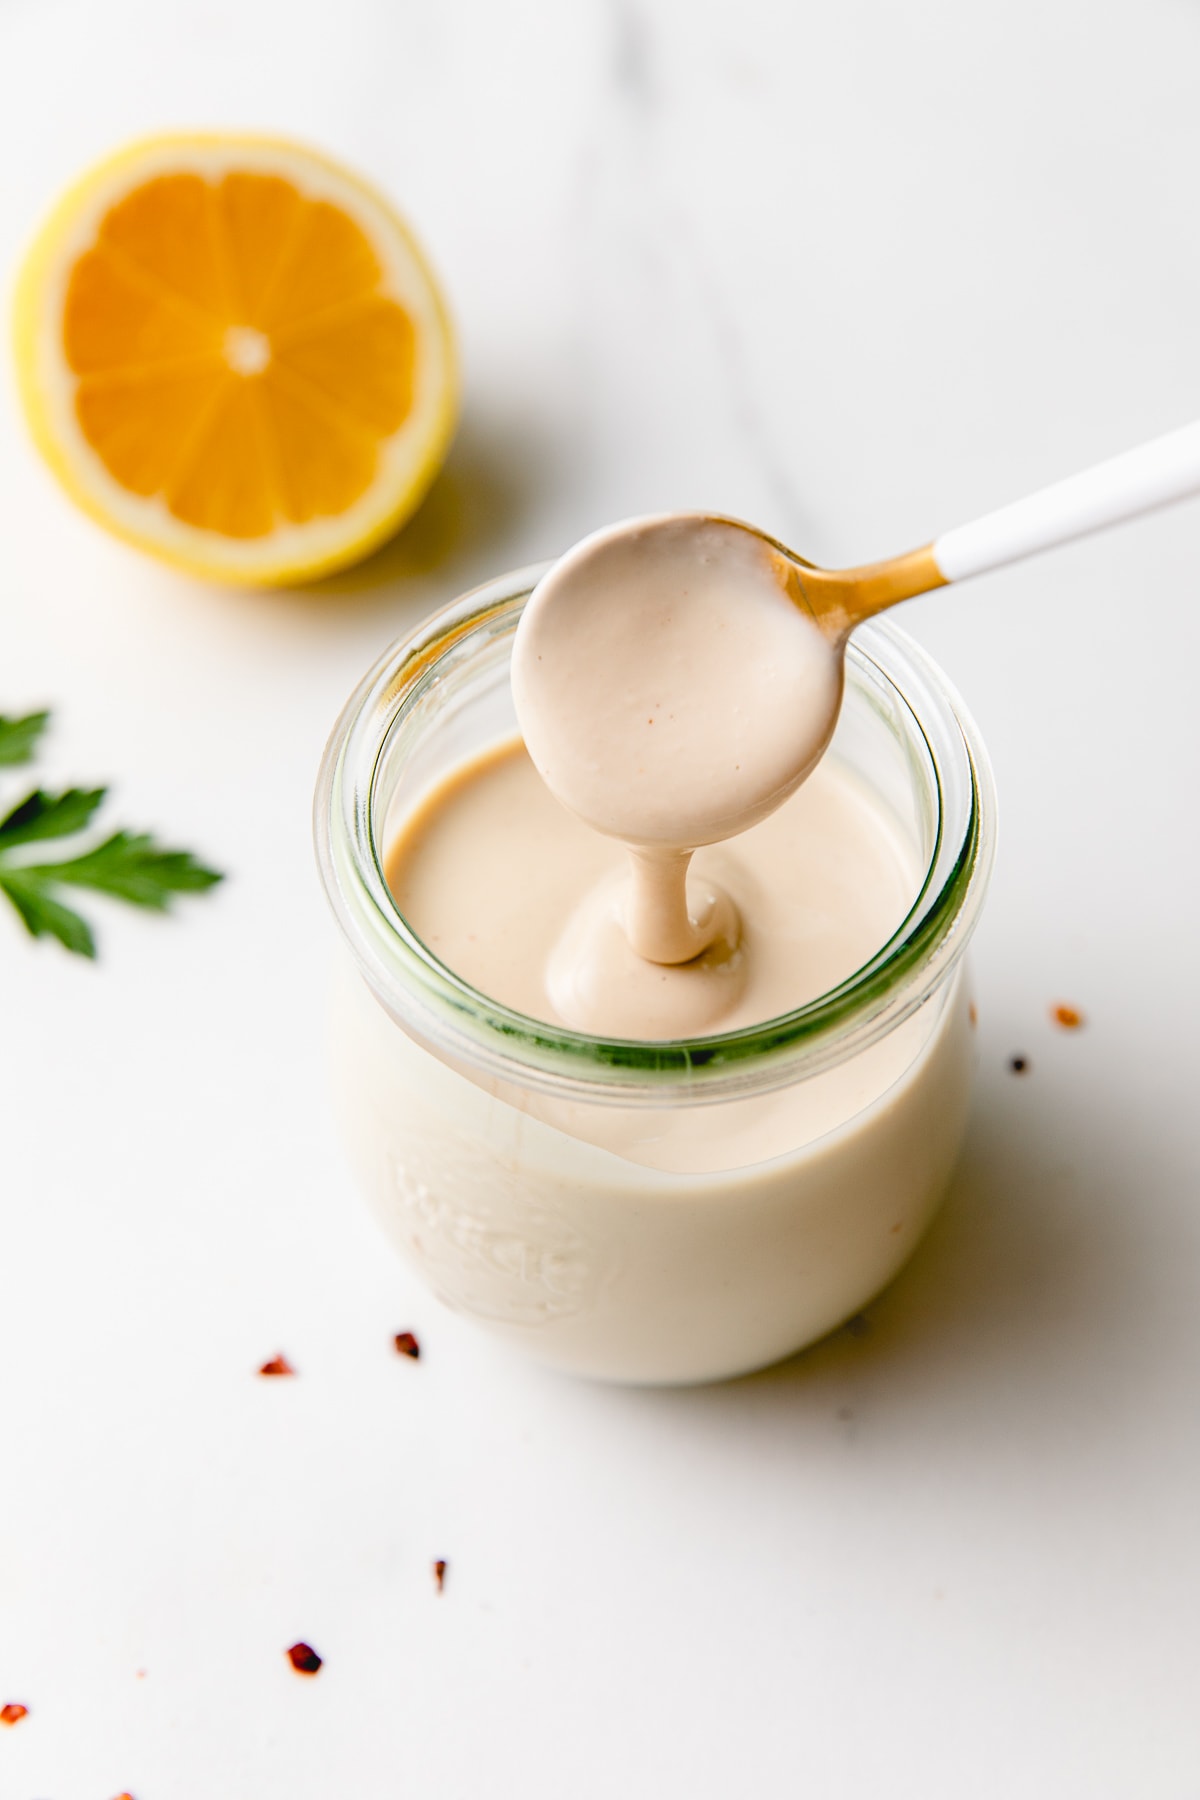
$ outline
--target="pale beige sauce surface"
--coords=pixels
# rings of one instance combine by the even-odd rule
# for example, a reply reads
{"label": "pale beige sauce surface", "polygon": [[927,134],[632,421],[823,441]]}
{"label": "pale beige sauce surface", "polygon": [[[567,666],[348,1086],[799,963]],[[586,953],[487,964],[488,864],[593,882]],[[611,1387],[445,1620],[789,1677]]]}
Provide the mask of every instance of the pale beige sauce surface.
{"label": "pale beige sauce surface", "polygon": [[[734,954],[680,966],[649,965],[630,949],[621,923],[628,853],[572,816],[548,792],[519,739],[511,740],[456,768],[400,826],[387,857],[388,882],[407,921],[440,960],[479,991],[532,1018],[606,1035],[653,1039],[737,1029],[786,1013],[830,990],[858,970],[896,932],[916,897],[921,877],[910,847],[877,801],[836,761],[827,756],[783,805],[740,837],[696,852],[688,884],[695,894],[714,883],[736,906],[742,933]],[[593,956],[597,932],[607,933],[601,958]]]}

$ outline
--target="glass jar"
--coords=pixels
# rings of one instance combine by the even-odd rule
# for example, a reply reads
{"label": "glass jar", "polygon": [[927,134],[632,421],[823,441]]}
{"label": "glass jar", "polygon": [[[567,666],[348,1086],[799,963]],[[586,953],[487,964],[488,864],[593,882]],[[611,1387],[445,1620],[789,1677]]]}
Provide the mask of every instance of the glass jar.
{"label": "glass jar", "polygon": [[928,1225],[948,1181],[965,1124],[973,1058],[963,952],[980,911],[993,851],[995,802],[989,767],[975,728],[935,664],[890,623],[861,626],[848,646],[845,705],[830,752],[867,784],[925,871],[913,906],[875,956],[839,987],[795,1011],[740,1031],[661,1044],[592,1038],[514,1013],[455,976],[410,929],[386,886],[382,858],[396,823],[456,764],[517,731],[508,680],[513,634],[540,567],[501,578],[462,598],[385,652],[344,709],[323,759],[314,809],[319,866],[345,949],[333,1003],[335,1109],[355,1171],[387,1233],[439,1299],[547,1363],[585,1375],[634,1382],[700,1382],[746,1372],[794,1352],[843,1323],[895,1275]]}

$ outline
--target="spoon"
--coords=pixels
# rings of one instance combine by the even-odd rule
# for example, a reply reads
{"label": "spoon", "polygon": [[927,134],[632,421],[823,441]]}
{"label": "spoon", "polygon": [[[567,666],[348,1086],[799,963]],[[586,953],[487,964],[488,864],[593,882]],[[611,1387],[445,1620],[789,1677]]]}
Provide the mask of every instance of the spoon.
{"label": "spoon", "polygon": [[786,560],[792,595],[832,641],[843,643],[857,624],[903,600],[1004,566],[1200,492],[1200,421],[1167,434],[950,531],[919,549],[876,563],[839,571],[824,570],[757,532]]}
{"label": "spoon", "polygon": [[842,699],[845,643],[857,624],[908,598],[986,572],[1200,491],[1200,423],[1195,423],[1025,498],[898,557],[846,570],[822,570],[752,525],[718,515],[678,513],[631,520],[592,534],[567,553],[538,584],[524,610],[513,647],[512,683],[517,715],[530,755],[552,793],[586,823],[633,849],[625,929],[638,954],[660,964],[692,960],[721,934],[712,895],[698,908],[686,896],[690,852],[751,828],[789,796],[815,767],[833,735]]}

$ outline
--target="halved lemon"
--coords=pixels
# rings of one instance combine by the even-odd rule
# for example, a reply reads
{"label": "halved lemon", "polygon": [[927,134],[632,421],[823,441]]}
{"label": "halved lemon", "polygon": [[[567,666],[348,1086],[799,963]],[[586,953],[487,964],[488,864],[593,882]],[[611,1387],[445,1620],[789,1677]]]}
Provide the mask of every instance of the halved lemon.
{"label": "halved lemon", "polygon": [[197,574],[240,583],[271,584],[307,579],[360,558],[391,534],[418,505],[445,455],[456,419],[457,383],[452,335],[437,283],[404,222],[366,183],[303,145],[247,136],[179,135],[138,142],[93,169],[58,203],[29,253],[16,289],[16,344],[20,389],[34,439],[67,491],[95,519],[127,540]]}

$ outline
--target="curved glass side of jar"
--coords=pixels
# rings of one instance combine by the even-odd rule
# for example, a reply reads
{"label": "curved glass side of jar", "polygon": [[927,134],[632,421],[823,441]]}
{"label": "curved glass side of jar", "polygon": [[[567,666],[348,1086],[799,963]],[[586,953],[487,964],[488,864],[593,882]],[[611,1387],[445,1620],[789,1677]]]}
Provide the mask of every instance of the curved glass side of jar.
{"label": "curved glass side of jar", "polygon": [[897,630],[875,623],[851,640],[844,709],[831,752],[872,789],[925,872],[911,909],[881,951],[847,981],[808,1006],[748,1030],[663,1045],[588,1038],[516,1015],[461,982],[411,931],[388,892],[381,864],[390,829],[451,766],[516,729],[507,677],[519,611],[541,570],[529,570],[469,594],[384,655],[346,707],[325,754],[315,806],[320,871],[348,952],[334,999],[334,1075],[341,1129],[360,1180],[387,1232],[440,1298],[551,1363],[590,1375],[630,1381],[699,1381],[736,1374],[778,1359],[831,1330],[895,1275],[938,1206],[965,1127],[972,1056],[961,957],[980,907],[992,856],[995,798],[975,728],[935,666]]}

